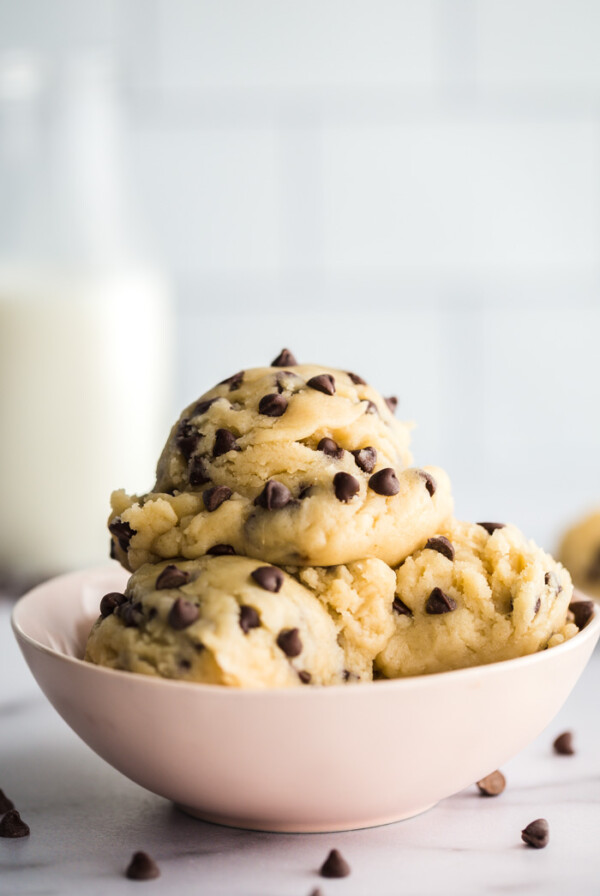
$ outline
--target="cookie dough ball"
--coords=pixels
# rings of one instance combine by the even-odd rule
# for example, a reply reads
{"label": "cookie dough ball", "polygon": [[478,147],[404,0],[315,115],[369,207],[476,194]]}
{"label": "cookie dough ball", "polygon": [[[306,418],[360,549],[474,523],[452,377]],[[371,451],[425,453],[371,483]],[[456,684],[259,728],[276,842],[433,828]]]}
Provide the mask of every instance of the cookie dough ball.
{"label": "cookie dough ball", "polygon": [[559,553],[560,558],[569,571],[576,586],[589,594],[600,598],[600,509],[585,517],[568,531],[565,535]]}
{"label": "cookie dough ball", "polygon": [[290,687],[341,683],[346,680],[344,652],[338,644],[335,624],[319,600],[306,588],[279,569],[242,557],[223,556],[142,566],[130,579],[124,595],[106,595],[101,602],[101,614],[89,636],[85,657],[88,661],[113,668],[168,678],[245,688]]}
{"label": "cookie dough ball", "polygon": [[397,571],[396,595],[392,607],[395,632],[377,658],[376,666],[389,678],[437,672],[498,661],[529,654],[557,644],[576,634],[578,628],[566,618],[573,590],[569,572],[511,525],[475,524],[455,521],[407,559]]}

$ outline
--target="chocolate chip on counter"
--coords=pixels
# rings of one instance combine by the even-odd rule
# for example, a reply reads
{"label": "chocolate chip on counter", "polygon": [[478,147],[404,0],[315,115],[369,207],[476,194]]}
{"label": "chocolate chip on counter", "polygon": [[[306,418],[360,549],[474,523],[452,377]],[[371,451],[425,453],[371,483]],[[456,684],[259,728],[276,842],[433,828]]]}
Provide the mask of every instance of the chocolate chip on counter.
{"label": "chocolate chip on counter", "polygon": [[254,504],[262,507],[268,510],[277,510],[283,508],[293,501],[292,494],[286,486],[274,479],[267,482],[262,492],[255,498]]}
{"label": "chocolate chip on counter", "polygon": [[393,468],[384,468],[371,476],[368,483],[370,488],[378,494],[385,496],[392,496],[397,494],[400,490],[400,486],[395,472]]}
{"label": "chocolate chip on counter", "polygon": [[254,607],[247,605],[241,605],[239,615],[239,626],[246,635],[251,629],[260,627],[261,623],[259,615]]}
{"label": "chocolate chip on counter", "polygon": [[201,435],[197,429],[190,423],[188,418],[183,418],[178,425],[175,436],[175,442],[178,448],[181,452],[186,460],[189,460],[199,443]]}
{"label": "chocolate chip on counter", "polygon": [[239,389],[243,381],[244,375],[244,371],[242,370],[220,382],[219,385],[229,385],[229,392]]}
{"label": "chocolate chip on counter", "polygon": [[100,603],[100,615],[105,618],[111,615],[117,607],[122,605],[127,601],[127,597],[123,594],[118,592],[110,592],[103,596]]}
{"label": "chocolate chip on counter", "polygon": [[356,374],[351,372],[347,372],[348,376],[354,384],[359,385],[367,385],[366,381],[363,378]]}
{"label": "chocolate chip on counter", "polygon": [[120,548],[126,553],[129,548],[130,542],[133,536],[137,534],[137,530],[134,530],[128,522],[123,521],[120,517],[116,517],[108,526],[110,533],[116,537]]}
{"label": "chocolate chip on counter", "polygon": [[369,446],[361,449],[355,450],[351,452],[355,459],[356,464],[363,472],[368,473],[372,472],[376,463],[377,457],[377,452],[373,447]]}
{"label": "chocolate chip on counter", "polygon": [[291,658],[298,656],[302,652],[303,647],[297,627],[292,629],[284,629],[278,635],[276,643],[285,654]]}
{"label": "chocolate chip on counter", "polygon": [[394,414],[398,404],[398,398],[395,396],[391,396],[384,398],[385,403],[392,414]]}
{"label": "chocolate chip on counter", "polygon": [[535,604],[534,609],[534,617],[537,615],[541,607],[541,599],[542,598],[538,597]]}
{"label": "chocolate chip on counter", "polygon": [[287,409],[288,405],[288,400],[282,394],[276,393],[271,393],[261,397],[259,404],[259,412],[260,414],[272,417],[281,417]]}
{"label": "chocolate chip on counter", "polygon": [[208,512],[213,512],[217,509],[227,500],[232,496],[232,490],[226,486],[214,486],[204,491],[202,495],[205,507]]}
{"label": "chocolate chip on counter", "polygon": [[444,556],[451,561],[453,561],[455,556],[455,551],[453,546],[449,539],[444,536],[434,536],[436,537],[429,538],[424,549],[428,549],[436,551]]}
{"label": "chocolate chip on counter", "polygon": [[413,616],[412,610],[397,596],[393,599],[392,607],[393,611],[394,611],[400,615],[405,615],[411,617]]}
{"label": "chocolate chip on counter", "polygon": [[315,390],[331,396],[335,394],[336,390],[334,377],[329,374],[322,374],[310,378],[307,382],[307,386]]}
{"label": "chocolate chip on counter", "polygon": [[312,678],[311,674],[307,670],[302,670],[297,673],[299,678],[303,684],[309,684]]}
{"label": "chocolate chip on counter", "polygon": [[341,459],[345,453],[343,448],[340,447],[333,439],[325,437],[320,440],[317,446],[317,450],[321,451],[328,456],[337,459]]}
{"label": "chocolate chip on counter", "polygon": [[15,808],[13,802],[6,796],[4,792],[0,788],[0,816],[11,810]]}
{"label": "chocolate chip on counter", "polygon": [[272,361],[270,366],[275,367],[280,367],[297,366],[298,362],[292,353],[285,347],[276,358]]}
{"label": "chocolate chip on counter", "polygon": [[213,456],[215,458],[231,451],[241,451],[240,445],[238,446],[235,435],[230,431],[220,427],[216,432],[213,448]]}
{"label": "chocolate chip on counter", "polygon": [[333,477],[334,490],[337,499],[342,502],[347,503],[359,492],[360,486],[358,480],[350,474],[343,472],[339,472]]}
{"label": "chocolate chip on counter", "polygon": [[557,595],[561,593],[563,589],[555,573],[550,571],[545,573],[544,582],[545,580],[545,585],[550,587],[554,589]]}
{"label": "chocolate chip on counter", "polygon": [[494,531],[505,527],[505,523],[485,522],[478,522],[476,524],[482,527],[487,531],[489,535],[492,535]]}
{"label": "chocolate chip on counter", "polygon": [[188,474],[189,484],[193,487],[198,487],[210,481],[210,478],[207,472],[204,459],[200,456],[196,454],[191,460],[188,467]]}
{"label": "chocolate chip on counter", "polygon": [[321,867],[319,873],[322,877],[329,878],[342,878],[348,876],[351,872],[350,867],[339,851],[336,849],[332,849],[327,858]]}
{"label": "chocolate chip on counter", "polygon": [[197,403],[192,412],[192,416],[199,416],[205,414],[208,410],[218,399],[216,398],[208,399],[204,400]]}
{"label": "chocolate chip on counter", "polygon": [[537,849],[544,848],[549,843],[549,826],[546,819],[540,818],[532,822],[523,829],[521,833],[522,840],[529,846]]}
{"label": "chocolate chip on counter", "polygon": [[175,588],[179,588],[190,582],[190,576],[189,572],[181,570],[174,564],[168,564],[158,576],[155,583],[155,589],[158,590]]}
{"label": "chocolate chip on counter", "polygon": [[139,626],[143,619],[143,610],[141,602],[134,602],[130,600],[115,609],[115,615],[119,615],[126,627],[139,627]]}
{"label": "chocolate chip on counter", "polygon": [[575,623],[580,630],[584,629],[587,624],[594,615],[594,602],[591,600],[574,600],[569,605],[569,610],[573,613]]}
{"label": "chocolate chip on counter", "polygon": [[20,838],[30,835],[30,828],[21,818],[20,814],[16,809],[12,808],[7,811],[0,820],[0,837],[9,838]]}
{"label": "chocolate chip on counter", "polygon": [[560,755],[574,755],[575,751],[573,745],[573,736],[571,731],[565,731],[556,738],[553,743],[553,747],[555,752]]}
{"label": "chocolate chip on counter", "polygon": [[506,786],[506,781],[505,777],[501,771],[496,770],[484,777],[484,778],[476,782],[482,796],[496,796],[502,793]]}
{"label": "chocolate chip on counter", "polygon": [[420,477],[424,480],[426,489],[432,498],[437,488],[436,482],[433,476],[423,470],[418,470],[417,472]]}
{"label": "chocolate chip on counter", "polygon": [[457,608],[457,604],[455,600],[444,592],[441,588],[435,587],[431,592],[427,600],[425,607],[427,614],[434,615],[444,614],[452,611]]}
{"label": "chocolate chip on counter", "polygon": [[379,414],[379,410],[374,402],[369,400],[366,407],[365,412],[367,414]]}
{"label": "chocolate chip on counter", "polygon": [[257,584],[265,590],[275,593],[279,592],[284,582],[284,574],[279,568],[271,566],[262,566],[254,570],[251,574],[251,576]]}
{"label": "chocolate chip on counter", "polygon": [[175,630],[182,630],[193,624],[199,617],[199,610],[197,606],[184,598],[178,597],[174,602],[169,612],[167,619],[170,626]]}
{"label": "chocolate chip on counter", "polygon": [[214,556],[236,555],[234,554],[236,553],[232,545],[226,544],[216,544],[207,550],[207,554]]}
{"label": "chocolate chip on counter", "polygon": [[146,853],[139,851],[134,853],[130,862],[126,870],[125,874],[128,879],[144,881],[154,879],[160,877],[160,871],[154,860]]}

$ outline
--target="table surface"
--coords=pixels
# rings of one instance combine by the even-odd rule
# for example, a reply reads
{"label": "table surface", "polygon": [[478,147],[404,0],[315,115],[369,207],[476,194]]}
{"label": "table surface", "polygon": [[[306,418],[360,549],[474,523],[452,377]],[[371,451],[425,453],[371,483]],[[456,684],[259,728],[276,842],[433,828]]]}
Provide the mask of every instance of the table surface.
{"label": "table surface", "polygon": [[[508,789],[498,798],[483,798],[474,786],[446,800],[419,817],[383,827],[337,834],[292,835],[249,832],[212,825],[190,818],[165,801],[127,780],[93,753],[67,726],[43,697],[21,657],[9,626],[10,604],[0,601],[0,787],[10,796],[31,828],[31,836],[18,840],[0,839],[0,895],[113,896],[135,892],[204,896],[307,896],[319,886],[324,896],[425,896],[483,894],[598,894],[600,890],[600,720],[597,695],[600,691],[600,652],[596,653],[558,718],[532,745],[503,767]],[[146,850],[160,864],[161,878],[146,883],[130,882],[123,875],[132,852]],[[350,878],[323,881],[316,872],[330,849],[338,847],[353,868]],[[538,816],[549,819],[551,841],[545,850],[530,849],[521,844],[520,830]],[[565,728],[574,731],[577,753],[572,758],[553,755],[552,739]]]}

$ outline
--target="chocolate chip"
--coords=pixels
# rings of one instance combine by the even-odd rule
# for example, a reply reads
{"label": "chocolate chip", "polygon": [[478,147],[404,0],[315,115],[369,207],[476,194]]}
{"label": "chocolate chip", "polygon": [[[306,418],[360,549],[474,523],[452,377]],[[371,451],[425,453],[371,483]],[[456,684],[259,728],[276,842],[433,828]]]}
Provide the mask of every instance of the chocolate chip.
{"label": "chocolate chip", "polygon": [[288,505],[293,499],[291,493],[287,487],[276,480],[269,480],[260,494],[255,500],[254,504],[271,511],[281,509]]}
{"label": "chocolate chip", "polygon": [[477,786],[480,792],[483,796],[496,796],[502,793],[506,786],[506,780],[501,771],[496,770],[477,782]]}
{"label": "chocolate chip", "polygon": [[156,607],[152,607],[149,609],[148,616],[148,620],[151,621],[158,615],[158,611]]}
{"label": "chocolate chip", "polygon": [[321,876],[327,878],[342,878],[348,876],[351,872],[350,867],[339,851],[336,849],[332,849],[319,871]]}
{"label": "chocolate chip", "polygon": [[321,451],[325,454],[335,459],[341,459],[344,455],[344,449],[339,446],[333,439],[325,437],[320,440],[317,446],[317,450]]}
{"label": "chocolate chip", "polygon": [[180,658],[178,662],[180,669],[186,671],[190,669],[192,665],[191,661],[185,658]]}
{"label": "chocolate chip", "polygon": [[152,858],[146,852],[139,851],[134,853],[125,873],[127,878],[133,880],[139,880],[143,881],[158,878],[160,875],[160,870]]}
{"label": "chocolate chip", "polygon": [[111,615],[117,607],[123,604],[127,601],[127,597],[123,594],[118,592],[110,592],[103,596],[100,603],[100,615],[105,618]]}
{"label": "chocolate chip", "polygon": [[366,407],[365,412],[367,414],[379,414],[378,408],[374,402],[369,400]]}
{"label": "chocolate chip", "polygon": [[292,353],[285,347],[276,358],[272,361],[270,366],[275,367],[280,367],[297,366],[298,362]]}
{"label": "chocolate chip", "polygon": [[188,627],[194,623],[199,617],[199,610],[197,606],[184,598],[178,597],[174,602],[168,614],[167,620],[171,628],[179,631]]}
{"label": "chocolate chip", "polygon": [[230,431],[220,427],[216,432],[213,448],[213,456],[215,458],[231,451],[241,451],[241,448],[238,446],[235,435]]}
{"label": "chocolate chip", "polygon": [[521,833],[522,840],[529,846],[537,849],[544,848],[549,843],[549,826],[546,819],[540,818],[530,823]]}
{"label": "chocolate chip", "polygon": [[188,418],[183,418],[178,424],[175,436],[175,444],[188,462],[199,443],[201,435],[197,429],[190,423]]}
{"label": "chocolate chip", "polygon": [[356,374],[351,372],[346,373],[353,383],[357,385],[367,385],[366,381],[363,378]]}
{"label": "chocolate chip", "polygon": [[310,496],[312,489],[312,485],[304,485],[300,490],[298,496],[298,500],[302,500],[305,498]]}
{"label": "chocolate chip", "polygon": [[181,570],[174,564],[170,564],[164,568],[157,578],[155,584],[155,589],[158,590],[175,588],[179,588],[186,584],[190,581],[190,576],[189,572]]}
{"label": "chocolate chip", "polygon": [[232,546],[228,544],[216,544],[208,549],[207,554],[215,556],[235,555],[236,552]]}
{"label": "chocolate chip", "polygon": [[385,403],[392,414],[394,414],[398,404],[398,398],[395,396],[391,396],[384,398]]}
{"label": "chocolate chip", "polygon": [[251,576],[257,584],[265,590],[275,593],[279,592],[284,582],[284,574],[279,568],[271,566],[264,566],[256,568],[251,574]]}
{"label": "chocolate chip", "polygon": [[316,888],[311,891],[310,896],[324,896],[323,892],[320,888]]}
{"label": "chocolate chip", "polygon": [[385,496],[392,496],[397,494],[400,490],[400,486],[395,472],[393,468],[384,468],[371,476],[368,483],[370,488],[378,494]]}
{"label": "chocolate chip", "polygon": [[20,813],[14,808],[7,811],[0,820],[0,837],[9,838],[21,838],[30,835],[30,827],[20,818]]}
{"label": "chocolate chip", "polygon": [[0,788],[0,816],[11,810],[15,809],[13,802],[6,796],[4,792]]}
{"label": "chocolate chip", "polygon": [[369,446],[362,449],[354,450],[351,452],[355,459],[357,466],[366,473],[370,473],[373,471],[377,458],[377,452],[373,447]]}
{"label": "chocolate chip", "polygon": [[199,416],[205,414],[207,410],[219,399],[215,398],[204,400],[197,403],[192,412],[192,416]]}
{"label": "chocolate chip", "polygon": [[303,670],[298,672],[298,676],[299,678],[303,684],[309,684],[311,681],[312,676],[311,675],[308,671]]}
{"label": "chocolate chip", "polygon": [[426,489],[432,498],[437,488],[436,480],[430,474],[423,470],[417,470],[418,475],[424,480]]}
{"label": "chocolate chip", "polygon": [[237,390],[241,385],[243,381],[244,375],[244,371],[242,370],[220,382],[219,385],[229,385],[229,391],[231,392]]}
{"label": "chocolate chip", "polygon": [[351,475],[345,472],[339,472],[333,477],[334,490],[337,499],[342,502],[347,503],[359,492],[360,486],[358,480]]}
{"label": "chocolate chip", "polygon": [[210,478],[207,472],[204,459],[200,456],[196,455],[190,461],[188,469],[188,474],[189,484],[193,487],[198,487],[210,481]]}
{"label": "chocolate chip", "polygon": [[565,731],[556,738],[553,743],[553,747],[555,752],[560,755],[574,755],[575,751],[573,745],[573,736],[571,731]]}
{"label": "chocolate chip", "polygon": [[143,610],[141,602],[138,601],[134,603],[131,599],[113,611],[123,620],[126,627],[139,627],[139,626],[143,619]]}
{"label": "chocolate chip", "polygon": [[414,616],[412,610],[397,596],[393,599],[392,607],[393,611],[394,611],[400,615],[405,615],[410,617]]}
{"label": "chocolate chip", "polygon": [[288,657],[292,658],[297,656],[302,652],[303,648],[302,642],[299,635],[299,631],[296,627],[292,629],[284,629],[279,634],[276,642],[279,647]]}
{"label": "chocolate chip", "polygon": [[315,390],[331,396],[335,394],[335,381],[333,376],[329,374],[322,374],[310,378],[307,382],[307,386]]}
{"label": "chocolate chip", "polygon": [[208,512],[212,512],[219,508],[224,502],[230,498],[232,494],[232,490],[226,486],[214,486],[204,491],[202,495],[205,507]]}
{"label": "chocolate chip", "polygon": [[272,417],[281,417],[287,409],[288,405],[288,401],[282,394],[276,393],[271,393],[261,397],[258,408],[260,414]]}
{"label": "chocolate chip", "polygon": [[444,536],[434,536],[436,537],[429,538],[424,549],[430,549],[439,552],[452,562],[455,556],[455,551],[453,546],[449,539]]}
{"label": "chocolate chip", "polygon": [[116,517],[108,526],[109,530],[117,539],[120,549],[126,553],[129,548],[130,542],[133,536],[137,534],[137,530],[134,530],[128,522],[123,521],[120,517]]}
{"label": "chocolate chip", "polygon": [[247,605],[240,605],[239,622],[240,627],[246,635],[250,630],[261,626],[260,616],[254,607]]}
{"label": "chocolate chip", "polygon": [[444,592],[441,588],[437,587],[431,591],[425,606],[426,613],[432,615],[438,615],[453,611],[457,608],[457,604],[455,600]]}
{"label": "chocolate chip", "polygon": [[544,579],[545,585],[550,587],[557,592],[555,594],[560,594],[563,590],[561,585],[555,573],[550,571],[546,573]]}
{"label": "chocolate chip", "polygon": [[584,629],[587,624],[594,615],[594,603],[590,600],[574,600],[569,605],[569,610],[573,613],[575,623],[580,630]]}
{"label": "chocolate chip", "polygon": [[114,541],[111,537],[110,542],[109,551],[109,555],[111,559],[115,560],[117,559],[116,552],[116,546]]}
{"label": "chocolate chip", "polygon": [[505,527],[505,524],[501,523],[489,522],[478,522],[477,525],[481,526],[487,531],[489,535],[492,535],[494,531]]}
{"label": "chocolate chip", "polygon": [[535,604],[534,609],[534,617],[536,616],[539,611],[541,607],[541,599],[542,598],[538,597]]}

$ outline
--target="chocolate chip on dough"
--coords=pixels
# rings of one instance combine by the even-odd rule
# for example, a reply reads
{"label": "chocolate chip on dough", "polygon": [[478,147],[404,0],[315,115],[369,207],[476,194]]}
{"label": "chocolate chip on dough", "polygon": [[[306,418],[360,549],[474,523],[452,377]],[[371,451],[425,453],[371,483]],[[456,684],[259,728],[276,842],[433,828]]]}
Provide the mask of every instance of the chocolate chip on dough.
{"label": "chocolate chip on dough", "polygon": [[256,568],[251,574],[251,576],[257,584],[265,590],[275,593],[279,592],[284,582],[284,574],[279,568],[271,566],[264,566]]}
{"label": "chocolate chip on dough", "polygon": [[122,605],[127,601],[127,597],[123,594],[118,592],[110,592],[103,596],[100,603],[100,615],[105,618],[111,615],[117,607]]}
{"label": "chocolate chip on dough", "polygon": [[230,431],[224,428],[220,428],[216,431],[213,449],[213,456],[215,458],[231,451],[241,451],[240,447],[237,443],[235,435]]}
{"label": "chocolate chip on dough", "polygon": [[229,385],[229,392],[239,389],[243,381],[244,375],[244,371],[242,370],[231,376],[222,381],[219,385]]}
{"label": "chocolate chip on dough", "polygon": [[158,576],[155,583],[155,589],[158,590],[174,588],[179,588],[188,583],[190,579],[189,572],[181,570],[174,564],[168,564]]}
{"label": "chocolate chip on dough", "polygon": [[436,551],[444,556],[453,562],[455,555],[455,551],[453,546],[449,539],[444,536],[434,536],[436,537],[429,538],[424,549],[428,549]]}
{"label": "chocolate chip on dough", "polygon": [[325,437],[320,440],[317,446],[317,450],[321,451],[328,456],[337,459],[341,459],[344,455],[344,449],[339,446],[333,439]]}
{"label": "chocolate chip on dough", "polygon": [[285,347],[276,358],[272,361],[270,366],[275,367],[280,367],[297,366],[298,362],[292,353]]}
{"label": "chocolate chip on dough", "polygon": [[240,605],[239,622],[240,627],[246,635],[251,629],[260,627],[261,625],[259,614],[254,607],[247,605]]}
{"label": "chocolate chip on dough", "polygon": [[395,396],[390,396],[385,398],[384,399],[385,403],[392,414],[394,413],[397,407],[398,403],[398,398]]}
{"label": "chocolate chip on dough", "polygon": [[351,372],[346,373],[353,383],[357,385],[367,385],[366,381],[363,378],[356,374]]}
{"label": "chocolate chip on dough", "polygon": [[284,629],[278,635],[276,643],[285,654],[291,658],[298,656],[302,652],[303,647],[297,627],[292,629]]}
{"label": "chocolate chip on dough", "polygon": [[335,394],[336,390],[334,377],[329,374],[322,374],[310,378],[307,382],[307,386],[315,390],[331,396]]}
{"label": "chocolate chip on dough", "polygon": [[215,486],[204,491],[202,495],[205,507],[208,512],[213,512],[219,508],[223,503],[231,497],[232,493],[231,489],[226,486]]}
{"label": "chocolate chip on dough", "polygon": [[183,630],[193,624],[199,617],[199,610],[197,606],[184,598],[178,597],[174,602],[168,614],[168,622],[171,627],[176,630]]}
{"label": "chocolate chip on dough", "polygon": [[192,416],[199,416],[205,414],[208,409],[217,401],[216,396],[215,398],[204,400],[197,403],[192,412]]}
{"label": "chocolate chip on dough", "polygon": [[377,414],[378,416],[379,412],[378,409],[376,405],[373,401],[369,400],[367,403],[366,410],[365,408],[365,413],[370,414]]}
{"label": "chocolate chip on dough", "polygon": [[139,851],[134,853],[125,873],[127,879],[144,881],[154,879],[160,877],[160,871],[154,860],[146,853]]}
{"label": "chocolate chip on dough", "polygon": [[505,523],[489,522],[479,522],[476,524],[482,527],[487,531],[489,535],[492,535],[494,531],[505,527]]}
{"label": "chocolate chip on dough", "polygon": [[426,489],[432,498],[437,488],[436,481],[432,475],[423,470],[418,470],[418,475],[424,480]]}
{"label": "chocolate chip on dough", "polygon": [[455,600],[444,592],[441,588],[435,587],[430,594],[425,605],[426,613],[430,615],[438,615],[453,611],[457,608],[457,604]]}
{"label": "chocolate chip on dough", "polygon": [[372,472],[376,463],[377,457],[377,452],[373,447],[369,446],[361,449],[355,450],[351,452],[355,459],[356,464],[363,472],[368,473]]}
{"label": "chocolate chip on dough", "polygon": [[393,599],[392,607],[393,611],[401,615],[405,615],[411,617],[413,616],[412,610],[397,596]]}
{"label": "chocolate chip on dough", "polygon": [[378,494],[385,496],[391,496],[395,495],[399,492],[400,486],[395,472],[393,468],[384,468],[371,476],[369,480],[369,487]]}
{"label": "chocolate chip on dough", "polygon": [[268,481],[259,496],[255,499],[254,504],[271,511],[281,509],[293,501],[292,494],[286,486],[274,479]]}
{"label": "chocolate chip on dough", "polygon": [[350,867],[345,859],[337,849],[332,849],[327,858],[321,867],[319,872],[322,877],[331,878],[342,878],[348,876],[351,872]]}
{"label": "chocolate chip on dough", "polygon": [[207,554],[215,556],[235,555],[236,552],[232,546],[228,544],[216,544],[207,550]]}
{"label": "chocolate chip on dough", "polygon": [[300,680],[301,680],[303,684],[309,684],[311,681],[312,676],[311,675],[308,671],[303,670],[298,672],[298,676]]}
{"label": "chocolate chip on dough", "polygon": [[183,418],[178,425],[175,436],[175,442],[185,459],[189,460],[199,443],[201,435],[197,429],[190,423],[188,418]]}
{"label": "chocolate chip on dough", "polygon": [[134,530],[130,524],[119,517],[117,517],[109,524],[108,528],[112,535],[116,536],[120,549],[126,553],[128,551],[130,542],[133,536],[137,534],[137,530]]}
{"label": "chocolate chip on dough", "polygon": [[341,502],[348,503],[359,491],[360,486],[358,481],[351,475],[345,472],[338,472],[334,477],[333,481],[336,498]]}
{"label": "chocolate chip on dough", "polygon": [[260,414],[272,417],[281,417],[287,409],[288,405],[288,400],[282,394],[276,393],[271,393],[261,397],[258,408]]}
{"label": "chocolate chip on dough", "polygon": [[210,478],[207,472],[204,459],[200,456],[196,455],[190,461],[188,469],[188,474],[189,484],[193,487],[198,487],[210,481]]}

